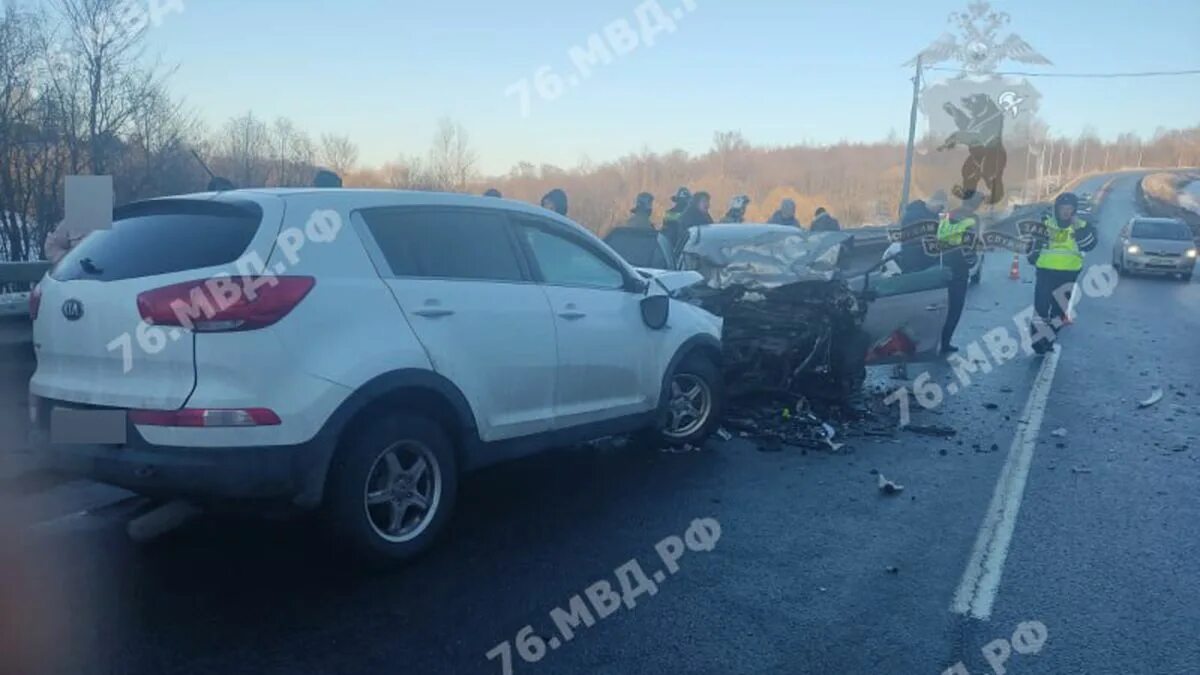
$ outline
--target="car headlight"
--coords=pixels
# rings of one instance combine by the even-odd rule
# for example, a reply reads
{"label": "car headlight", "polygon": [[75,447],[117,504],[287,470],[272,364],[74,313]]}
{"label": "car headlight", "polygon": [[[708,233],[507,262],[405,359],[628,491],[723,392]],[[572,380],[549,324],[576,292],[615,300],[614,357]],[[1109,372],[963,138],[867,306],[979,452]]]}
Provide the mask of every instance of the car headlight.
{"label": "car headlight", "polygon": [[1194,248],[1186,251],[1186,256],[1192,259],[1196,259],[1198,255],[1198,250]]}
{"label": "car headlight", "polygon": [[1128,254],[1136,255],[1141,253],[1141,248],[1137,245],[1129,245],[1126,250]]}

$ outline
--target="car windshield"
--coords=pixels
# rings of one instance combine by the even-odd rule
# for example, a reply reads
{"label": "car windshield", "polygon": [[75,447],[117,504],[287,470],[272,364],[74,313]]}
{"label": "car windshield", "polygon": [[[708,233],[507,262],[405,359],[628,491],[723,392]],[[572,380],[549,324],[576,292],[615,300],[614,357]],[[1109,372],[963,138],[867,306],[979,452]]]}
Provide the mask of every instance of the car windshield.
{"label": "car windshield", "polygon": [[1191,229],[1185,224],[1181,222],[1165,221],[1136,221],[1132,229],[1132,237],[1136,239],[1149,239],[1183,241],[1191,240],[1193,236]]}

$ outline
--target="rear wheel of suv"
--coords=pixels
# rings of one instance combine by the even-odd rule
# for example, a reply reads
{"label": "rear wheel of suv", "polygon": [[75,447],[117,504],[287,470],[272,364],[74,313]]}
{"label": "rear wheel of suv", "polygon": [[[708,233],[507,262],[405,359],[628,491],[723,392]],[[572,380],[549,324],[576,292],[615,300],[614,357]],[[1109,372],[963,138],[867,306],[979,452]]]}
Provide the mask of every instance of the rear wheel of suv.
{"label": "rear wheel of suv", "polygon": [[688,357],[677,366],[668,379],[663,392],[663,412],[658,427],[650,432],[648,439],[660,445],[670,445],[701,444],[719,425],[723,400],[723,383],[721,374],[717,367],[706,357],[697,354]]}
{"label": "rear wheel of suv", "polygon": [[340,448],[331,467],[324,508],[328,522],[334,533],[352,546],[367,563],[380,564],[405,560],[426,550],[449,519],[456,499],[458,476],[453,445],[443,429],[431,419],[407,415],[393,415],[370,422]]}

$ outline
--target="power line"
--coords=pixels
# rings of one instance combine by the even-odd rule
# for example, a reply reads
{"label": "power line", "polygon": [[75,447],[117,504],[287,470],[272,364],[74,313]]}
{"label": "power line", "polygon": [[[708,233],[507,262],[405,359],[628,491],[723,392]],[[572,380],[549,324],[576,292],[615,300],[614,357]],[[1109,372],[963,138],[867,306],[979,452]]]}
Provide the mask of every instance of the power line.
{"label": "power line", "polygon": [[[1191,70],[1129,72],[1125,73],[1046,73],[1015,71],[997,71],[986,74],[993,75],[1003,75],[1033,77],[1062,78],[1134,78],[1168,76],[1200,75],[1200,68]],[[927,67],[928,70],[966,74],[974,74],[970,71],[956,68],[940,67]]]}

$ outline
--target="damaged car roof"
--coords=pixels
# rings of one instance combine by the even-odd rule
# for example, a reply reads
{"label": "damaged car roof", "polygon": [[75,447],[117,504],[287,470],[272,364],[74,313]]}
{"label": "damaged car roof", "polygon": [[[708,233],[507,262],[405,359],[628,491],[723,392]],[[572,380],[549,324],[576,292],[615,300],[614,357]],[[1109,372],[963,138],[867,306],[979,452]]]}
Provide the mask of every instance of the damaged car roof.
{"label": "damaged car roof", "polygon": [[854,236],[843,232],[827,232],[813,233],[790,226],[746,223],[705,225],[692,228],[682,254],[682,268],[696,270],[704,276],[706,285],[714,289],[723,289],[735,286],[769,289],[803,281],[831,281],[839,276],[839,263],[846,244]]}

